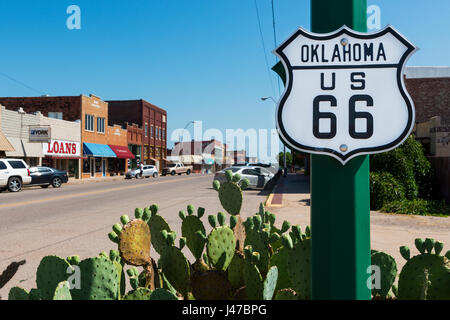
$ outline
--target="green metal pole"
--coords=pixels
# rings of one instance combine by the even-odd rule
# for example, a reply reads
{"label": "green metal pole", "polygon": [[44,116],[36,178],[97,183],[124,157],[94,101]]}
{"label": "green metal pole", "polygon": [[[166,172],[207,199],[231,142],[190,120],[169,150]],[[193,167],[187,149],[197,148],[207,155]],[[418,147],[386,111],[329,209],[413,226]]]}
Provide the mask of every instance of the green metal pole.
{"label": "green metal pole", "polygon": [[[311,155],[311,226],[313,235],[312,240],[312,299],[351,299],[364,300],[371,299],[371,291],[366,284],[369,277],[367,270],[371,263],[370,252],[370,202],[369,179],[369,156],[359,156],[351,160],[344,166],[332,157],[320,155]],[[345,25],[357,31],[366,32],[367,0],[311,0],[311,16],[312,32],[325,33],[331,32]]]}

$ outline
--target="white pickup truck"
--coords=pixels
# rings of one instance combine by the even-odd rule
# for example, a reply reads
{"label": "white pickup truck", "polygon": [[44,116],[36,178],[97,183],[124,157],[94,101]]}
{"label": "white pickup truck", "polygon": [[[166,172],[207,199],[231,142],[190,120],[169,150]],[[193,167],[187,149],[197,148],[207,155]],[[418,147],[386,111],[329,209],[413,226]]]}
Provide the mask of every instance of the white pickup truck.
{"label": "white pickup truck", "polygon": [[17,192],[21,190],[23,185],[30,184],[32,179],[30,175],[30,171],[28,166],[23,160],[19,159],[0,159],[0,192],[7,189],[11,192]]}
{"label": "white pickup truck", "polygon": [[173,175],[177,174],[180,175],[184,173],[188,175],[192,172],[193,168],[192,166],[186,166],[182,163],[173,163],[175,164],[170,164],[162,170],[162,175],[164,176],[169,174],[173,176]]}

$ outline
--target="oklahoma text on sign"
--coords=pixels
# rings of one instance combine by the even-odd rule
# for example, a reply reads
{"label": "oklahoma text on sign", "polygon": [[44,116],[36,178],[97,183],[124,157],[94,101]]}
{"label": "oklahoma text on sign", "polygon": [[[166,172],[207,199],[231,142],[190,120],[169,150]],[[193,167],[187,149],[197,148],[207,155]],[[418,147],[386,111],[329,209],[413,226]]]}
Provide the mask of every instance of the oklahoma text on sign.
{"label": "oklahoma text on sign", "polygon": [[403,69],[407,60],[416,48],[393,28],[389,26],[379,32],[370,34],[356,32],[345,27],[328,34],[317,34],[308,32],[301,28],[297,31],[279,47],[275,51],[285,67],[287,78],[286,87],[277,109],[277,127],[282,139],[293,148],[304,152],[331,155],[344,164],[356,155],[382,152],[395,148],[407,138],[413,128],[415,116],[413,103],[405,88],[403,80]]}

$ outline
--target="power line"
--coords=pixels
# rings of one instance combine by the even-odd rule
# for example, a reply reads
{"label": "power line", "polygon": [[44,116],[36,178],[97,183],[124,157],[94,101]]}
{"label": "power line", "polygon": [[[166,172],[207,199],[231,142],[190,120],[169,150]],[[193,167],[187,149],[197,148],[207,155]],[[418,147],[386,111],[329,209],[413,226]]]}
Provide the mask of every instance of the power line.
{"label": "power line", "polygon": [[40,95],[44,95],[46,93],[43,93],[43,92],[33,88],[22,82],[18,80],[13,78],[5,73],[0,71],[0,75],[2,75],[6,78],[23,86],[31,90],[40,94]]}
{"label": "power line", "polygon": [[272,90],[273,94],[275,91],[272,79],[270,72],[271,72],[271,67],[270,69],[269,65],[266,48],[263,35],[261,24],[261,21],[257,4],[257,0],[254,0],[255,9],[257,18],[260,36],[263,50],[266,66],[267,72]]}
{"label": "power line", "polygon": [[[275,49],[277,46],[276,27],[275,20],[275,19],[274,0],[271,0],[272,18],[272,25],[273,31],[274,45]],[[277,77],[278,91],[279,96],[281,92],[280,85],[280,81],[279,77]]]}

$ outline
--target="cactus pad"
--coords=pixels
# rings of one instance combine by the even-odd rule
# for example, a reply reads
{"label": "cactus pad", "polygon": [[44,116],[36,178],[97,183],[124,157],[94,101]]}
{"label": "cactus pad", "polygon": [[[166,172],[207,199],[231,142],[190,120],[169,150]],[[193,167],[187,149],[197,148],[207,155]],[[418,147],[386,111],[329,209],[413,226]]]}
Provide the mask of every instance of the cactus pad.
{"label": "cactus pad", "polygon": [[190,281],[190,268],[189,263],[181,251],[181,250],[176,247],[172,246],[166,246],[166,248],[163,252],[159,261],[161,266],[162,271],[170,284],[179,292],[185,297],[187,297],[189,289]]}
{"label": "cactus pad", "polygon": [[178,297],[173,293],[165,289],[159,288],[152,292],[151,297],[150,295],[150,300],[178,300]]}
{"label": "cactus pad", "polygon": [[123,298],[123,300],[150,300],[150,297],[152,293],[152,291],[146,288],[139,288],[127,293]]}
{"label": "cactus pad", "polygon": [[118,300],[120,287],[119,289],[120,274],[112,261],[108,258],[98,256],[100,257],[89,258],[82,261],[79,264],[81,279],[80,289],[72,289],[71,293],[74,300]]}
{"label": "cactus pad", "polygon": [[396,278],[397,272],[397,266],[395,261],[393,257],[383,252],[376,252],[371,255],[371,264],[380,267],[380,275],[381,279],[380,283],[381,287],[379,289],[375,288],[372,289],[372,293],[374,296],[377,295],[386,298]]}
{"label": "cactus pad", "polygon": [[151,242],[150,229],[147,223],[139,219],[134,219],[127,223],[123,228],[119,236],[119,249],[121,256],[125,261],[128,264],[136,266],[142,266],[150,263],[150,250]]}
{"label": "cactus pad", "polygon": [[72,300],[71,294],[70,291],[70,286],[68,282],[66,281],[62,281],[64,282],[60,282],[56,288],[54,295],[53,300]]}
{"label": "cactus pad", "polygon": [[450,260],[445,257],[438,254],[425,253],[425,241],[417,238],[415,242],[418,249],[420,248],[421,254],[415,256],[409,259],[403,267],[399,276],[398,289],[398,299],[431,300],[433,299],[446,300],[450,299]]}
{"label": "cactus pad", "polygon": [[296,293],[294,290],[287,288],[285,289],[279,290],[275,295],[274,300],[298,300],[298,298]]}
{"label": "cactus pad", "polygon": [[73,272],[73,270],[69,263],[66,260],[56,256],[45,256],[41,261],[38,267],[36,275],[36,283],[39,290],[41,294],[42,299],[47,300],[52,300],[54,296],[55,291],[59,283],[68,279],[69,275]]}
{"label": "cactus pad", "polygon": [[227,269],[228,279],[231,285],[233,290],[237,290],[238,288],[243,287],[245,283],[244,280],[244,276],[243,272],[244,266],[245,263],[243,254],[239,251],[235,251],[235,253],[232,260]]}
{"label": "cactus pad", "polygon": [[197,234],[199,230],[202,234],[206,234],[204,226],[199,217],[193,215],[189,215],[183,219],[182,226],[181,231],[182,229],[182,236],[186,238],[186,244],[194,256],[196,260],[200,259],[202,255],[205,245],[205,239]]}
{"label": "cactus pad", "polygon": [[221,226],[213,229],[208,237],[207,244],[207,252],[210,262],[219,270],[226,270],[228,266],[233,258],[235,250],[236,244],[236,240],[233,231],[227,226]]}
{"label": "cactus pad", "polygon": [[270,262],[270,266],[277,266],[279,272],[278,273],[277,290],[289,288],[292,286],[288,270],[288,263],[290,252],[289,248],[282,247],[272,255]]}
{"label": "cactus pad", "polygon": [[288,262],[288,273],[292,283],[292,287],[297,293],[300,299],[310,299],[311,295],[311,238],[302,241],[296,242],[293,248],[290,252]]}
{"label": "cactus pad", "polygon": [[167,232],[171,232],[172,231],[167,223],[161,216],[156,214],[156,210],[155,212],[151,217],[148,222],[148,224],[150,228],[151,239],[151,243],[157,252],[161,255],[164,250],[167,246],[167,242],[161,234],[162,229],[163,230],[167,230]]}
{"label": "cactus pad", "polygon": [[25,289],[18,287],[12,287],[9,292],[8,296],[8,300],[29,300],[29,294]]}

